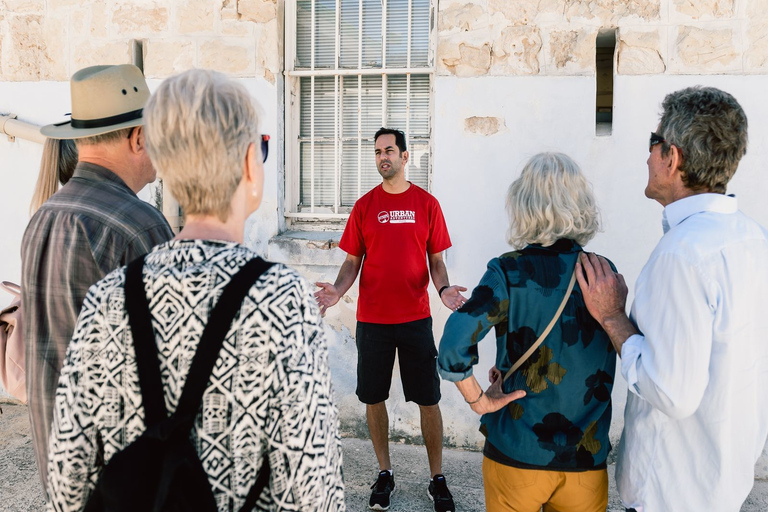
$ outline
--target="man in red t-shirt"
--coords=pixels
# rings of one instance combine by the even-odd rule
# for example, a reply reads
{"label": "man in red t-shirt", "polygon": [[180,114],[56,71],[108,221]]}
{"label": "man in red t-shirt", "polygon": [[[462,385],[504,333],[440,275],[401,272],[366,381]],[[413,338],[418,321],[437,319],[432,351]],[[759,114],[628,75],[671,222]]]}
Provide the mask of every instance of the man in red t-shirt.
{"label": "man in red t-shirt", "polygon": [[388,417],[385,401],[388,397],[395,355],[398,351],[402,383],[406,400],[416,402],[420,409],[422,434],[426,445],[431,474],[428,491],[437,512],[455,511],[455,507],[442,472],[442,418],[438,403],[440,399],[440,384],[436,368],[437,351],[434,343],[427,288],[430,275],[444,305],[452,310],[458,309],[466,300],[461,293],[467,288],[450,285],[442,254],[451,244],[440,205],[432,195],[405,179],[404,168],[409,158],[403,131],[382,128],[375,135],[375,158],[383,182],[359,199],[355,204],[340,242],[340,248],[348,253],[334,284],[318,282],[320,289],[315,294],[323,314],[343,296],[354,282],[362,265],[357,312],[358,383],[356,392],[360,400],[367,405],[367,422],[380,469],[369,503],[372,510],[387,510],[395,487],[388,447]]}

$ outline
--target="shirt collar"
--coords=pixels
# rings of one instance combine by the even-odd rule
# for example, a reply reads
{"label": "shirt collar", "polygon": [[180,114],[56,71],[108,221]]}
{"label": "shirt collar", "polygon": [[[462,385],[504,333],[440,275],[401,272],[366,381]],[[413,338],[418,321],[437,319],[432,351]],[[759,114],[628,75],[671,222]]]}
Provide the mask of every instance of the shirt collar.
{"label": "shirt collar", "polygon": [[92,181],[111,183],[122,189],[124,189],[134,195],[136,195],[119,176],[110,170],[102,166],[88,162],[78,162],[73,174],[73,178],[77,177]]}
{"label": "shirt collar", "polygon": [[702,193],[680,199],[666,206],[663,212],[662,223],[665,233],[670,229],[680,224],[689,217],[698,213],[707,212],[726,214],[736,213],[737,209],[737,201],[735,195],[728,195],[713,193]]}
{"label": "shirt collar", "polygon": [[551,246],[543,246],[540,244],[531,244],[526,247],[528,248],[538,249],[562,253],[578,252],[582,250],[581,246],[573,240],[564,238],[556,240]]}

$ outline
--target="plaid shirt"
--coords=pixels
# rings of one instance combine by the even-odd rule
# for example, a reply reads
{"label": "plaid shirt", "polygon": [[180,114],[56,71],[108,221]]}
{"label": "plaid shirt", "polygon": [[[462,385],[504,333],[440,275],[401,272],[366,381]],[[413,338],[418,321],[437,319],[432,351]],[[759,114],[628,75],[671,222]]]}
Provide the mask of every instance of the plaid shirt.
{"label": "plaid shirt", "polygon": [[170,227],[159,211],[139,198],[117,175],[105,168],[94,164],[81,162],[77,166],[72,179],[45,203],[33,216],[25,232],[22,243],[22,305],[26,347],[26,380],[33,444],[44,485],[48,446],[56,389],[62,364],[84,299],[90,287],[111,271],[148,252],[152,247],[173,237]]}

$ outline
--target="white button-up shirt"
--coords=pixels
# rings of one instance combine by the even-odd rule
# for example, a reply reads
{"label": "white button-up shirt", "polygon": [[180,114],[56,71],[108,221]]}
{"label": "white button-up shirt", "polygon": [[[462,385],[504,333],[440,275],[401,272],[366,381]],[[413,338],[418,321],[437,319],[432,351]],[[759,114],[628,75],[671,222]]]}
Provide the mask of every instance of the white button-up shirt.
{"label": "white button-up shirt", "polygon": [[621,370],[629,386],[624,429],[618,452],[616,476],[619,492],[625,505],[644,512],[737,511],[752,489],[755,465],[768,437],[768,232],[737,209],[736,197],[713,194],[700,194],[677,201],[664,208],[664,234],[638,278],[631,317],[642,334],[630,337],[622,347]]}

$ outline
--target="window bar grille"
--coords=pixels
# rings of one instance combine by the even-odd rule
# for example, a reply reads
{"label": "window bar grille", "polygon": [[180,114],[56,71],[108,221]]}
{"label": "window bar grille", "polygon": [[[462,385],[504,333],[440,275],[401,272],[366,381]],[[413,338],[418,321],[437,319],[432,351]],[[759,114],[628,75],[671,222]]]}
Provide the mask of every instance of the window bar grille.
{"label": "window bar grille", "polygon": [[[357,197],[361,197],[362,181],[362,74],[358,74],[358,118],[357,141]],[[362,69],[363,14],[363,1],[359,0],[358,21],[359,33],[358,42],[358,70]]]}
{"label": "window bar grille", "polygon": [[[335,214],[339,212],[340,173],[341,171],[340,158],[340,146],[341,114],[343,106],[340,97],[340,86],[343,86],[343,79],[337,75],[334,80],[334,206],[333,210]],[[339,69],[340,41],[340,0],[336,0],[335,35],[334,68]]]}
{"label": "window bar grille", "polygon": [[368,76],[393,75],[391,74],[401,75],[410,73],[423,74],[425,73],[430,74],[434,73],[434,68],[427,68],[422,67],[418,68],[392,68],[388,69],[374,68],[368,68],[356,70],[354,69],[325,69],[323,68],[315,70],[305,69],[286,71],[287,75],[292,77],[327,76],[354,76],[359,75]]}
{"label": "window bar grille", "polygon": [[[382,69],[386,69],[386,58],[387,50],[386,46],[387,42],[387,16],[388,12],[387,7],[387,0],[382,0]],[[382,126],[387,127],[387,114],[386,116],[387,108],[387,86],[388,78],[385,73],[382,77]]]}
{"label": "window bar grille", "polygon": [[[310,212],[315,213],[315,118],[315,76],[312,75],[310,81],[311,95],[310,102]],[[315,11],[316,7],[316,0],[311,0],[311,39],[310,46],[311,60],[310,67],[313,72],[315,69],[315,49],[316,15]]]}
{"label": "window bar grille", "polygon": [[[406,59],[406,67],[411,68],[412,25],[412,0],[408,0],[407,40]],[[411,76],[409,72],[406,76],[406,118],[405,137],[408,145],[410,143],[409,134],[410,136],[410,82]],[[410,180],[410,164],[407,164],[405,174],[406,180]]]}

